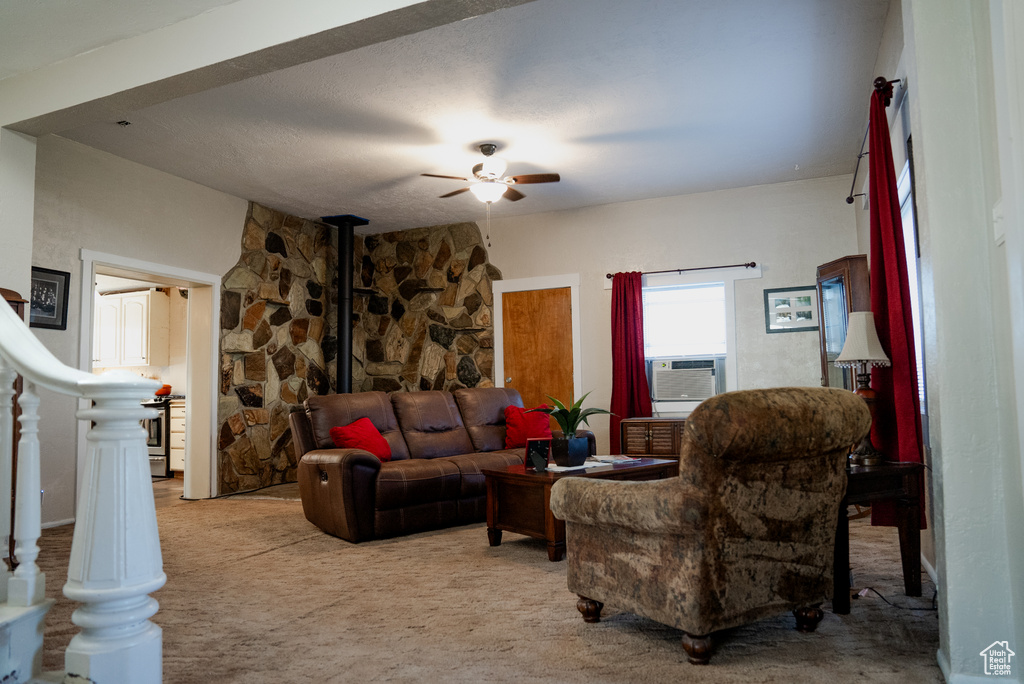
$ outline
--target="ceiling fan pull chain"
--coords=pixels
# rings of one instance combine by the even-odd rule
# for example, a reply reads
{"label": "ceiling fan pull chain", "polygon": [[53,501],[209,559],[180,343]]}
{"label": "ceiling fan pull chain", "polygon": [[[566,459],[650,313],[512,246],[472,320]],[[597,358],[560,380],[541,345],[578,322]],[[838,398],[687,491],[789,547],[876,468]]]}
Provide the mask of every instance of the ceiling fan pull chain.
{"label": "ceiling fan pull chain", "polygon": [[490,210],[491,204],[489,201],[486,205],[486,239],[487,247],[490,248],[491,244],[489,235],[490,229]]}

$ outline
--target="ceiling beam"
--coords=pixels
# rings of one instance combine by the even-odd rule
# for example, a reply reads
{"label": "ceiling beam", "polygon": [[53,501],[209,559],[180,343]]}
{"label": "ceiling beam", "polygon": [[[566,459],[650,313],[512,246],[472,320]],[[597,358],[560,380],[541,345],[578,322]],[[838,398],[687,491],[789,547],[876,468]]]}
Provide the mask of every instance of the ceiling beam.
{"label": "ceiling beam", "polygon": [[142,35],[119,41],[39,69],[0,80],[0,125],[33,136],[57,133],[94,121],[116,121],[141,108],[241,80],[532,1],[528,0],[368,0],[361,2],[338,2],[334,0],[237,0],[239,1]]}

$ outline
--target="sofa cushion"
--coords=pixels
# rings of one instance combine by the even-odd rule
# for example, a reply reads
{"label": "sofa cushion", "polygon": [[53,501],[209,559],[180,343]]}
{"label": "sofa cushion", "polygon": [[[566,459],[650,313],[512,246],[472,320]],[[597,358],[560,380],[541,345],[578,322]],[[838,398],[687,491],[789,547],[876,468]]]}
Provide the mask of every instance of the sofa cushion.
{"label": "sofa cushion", "polygon": [[396,392],[390,396],[411,458],[429,459],[473,452],[473,446],[451,393],[444,391],[422,391],[418,392]]}
{"label": "sofa cushion", "polygon": [[336,447],[360,449],[367,451],[375,456],[382,462],[391,461],[391,451],[387,441],[383,438],[378,430],[368,418],[363,417],[346,426],[338,426],[331,428],[330,433]]}
{"label": "sofa cushion", "polygon": [[402,508],[441,501],[455,501],[459,496],[461,475],[458,467],[446,459],[418,459],[414,458],[382,464],[377,478],[375,508],[379,510]]}
{"label": "sofa cushion", "polygon": [[482,473],[483,469],[501,470],[512,465],[522,465],[524,461],[524,449],[512,449],[482,453],[471,453],[454,456],[444,459],[457,467],[461,475],[460,498],[464,499],[486,495],[485,477]]}
{"label": "sofa cushion", "polygon": [[487,452],[504,449],[506,433],[505,409],[510,406],[523,408],[523,402],[517,390],[510,388],[464,388],[453,392],[465,426],[476,451]]}
{"label": "sofa cushion", "polygon": [[351,394],[341,394],[310,396],[305,403],[306,410],[316,447],[322,449],[336,448],[330,433],[331,427],[348,425],[363,417],[367,416],[388,443],[393,460],[409,459],[409,451],[396,419],[390,398],[383,392],[362,392]]}
{"label": "sofa cushion", "polygon": [[549,414],[539,412],[533,413],[526,409],[514,406],[510,406],[505,409],[506,429],[505,448],[516,448],[525,447],[528,438],[552,438]]}

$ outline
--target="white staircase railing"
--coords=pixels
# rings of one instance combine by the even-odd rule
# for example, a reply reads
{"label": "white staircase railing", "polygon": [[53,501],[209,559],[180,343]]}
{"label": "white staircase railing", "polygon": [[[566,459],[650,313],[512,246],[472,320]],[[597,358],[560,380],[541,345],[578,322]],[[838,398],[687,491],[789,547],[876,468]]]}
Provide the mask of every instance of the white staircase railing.
{"label": "white staircase railing", "polygon": [[[140,405],[161,385],[126,372],[109,372],[99,377],[61,364],[36,338],[11,308],[0,302],[0,534],[6,550],[11,526],[10,507],[2,502],[10,500],[14,438],[13,408],[15,375],[20,373],[25,382],[17,403],[21,409],[14,522],[16,568],[12,574],[0,560],[0,683],[34,682],[40,677],[51,682],[109,684],[155,684],[162,681],[162,630],[148,619],[157,612],[157,603],[149,594],[165,584],[158,534],[145,433],[138,422],[157,413]],[[43,620],[53,600],[45,598],[45,577],[37,565],[41,520],[37,386],[87,400],[91,407],[78,411],[77,418],[91,421],[83,482],[79,483],[79,496],[67,581],[62,591],[67,598],[84,604],[72,613],[72,622],[80,628],[65,651],[65,673],[42,673]]]}

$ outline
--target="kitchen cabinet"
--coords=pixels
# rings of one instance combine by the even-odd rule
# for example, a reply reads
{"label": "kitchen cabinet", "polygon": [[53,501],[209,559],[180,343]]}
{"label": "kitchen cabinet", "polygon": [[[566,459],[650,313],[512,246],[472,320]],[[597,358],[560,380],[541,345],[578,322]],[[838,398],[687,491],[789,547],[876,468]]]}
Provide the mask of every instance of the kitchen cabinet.
{"label": "kitchen cabinet", "polygon": [[852,391],[855,387],[852,369],[837,368],[833,362],[840,354],[845,343],[849,312],[870,310],[869,275],[866,255],[855,255],[841,258],[817,267],[817,287],[819,315],[820,359],[822,372],[821,385],[825,387],[844,388]]}
{"label": "kitchen cabinet", "polygon": [[169,445],[170,471],[184,471],[185,465],[185,420],[186,414],[185,399],[170,401],[170,441]]}
{"label": "kitchen cabinet", "polygon": [[627,418],[620,421],[620,443],[623,455],[652,455],[678,457],[680,452],[681,434],[685,419],[677,418]]}
{"label": "kitchen cabinet", "polygon": [[97,297],[93,349],[93,368],[133,366],[166,366],[168,362],[168,296],[160,290],[152,289],[147,291],[104,295]]}

